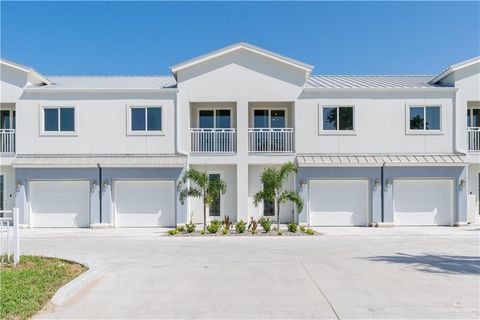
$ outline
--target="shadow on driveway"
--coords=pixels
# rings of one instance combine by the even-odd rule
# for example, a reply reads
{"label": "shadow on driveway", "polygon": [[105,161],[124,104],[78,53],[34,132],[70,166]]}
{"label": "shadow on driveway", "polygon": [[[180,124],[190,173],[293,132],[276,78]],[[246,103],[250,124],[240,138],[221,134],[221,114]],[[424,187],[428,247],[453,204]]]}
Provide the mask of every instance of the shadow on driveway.
{"label": "shadow on driveway", "polygon": [[365,258],[371,261],[393,263],[409,265],[415,269],[421,271],[435,273],[458,274],[480,274],[480,257],[472,256],[441,255],[425,254],[420,254],[416,255],[412,254],[396,253],[395,255],[385,256],[377,256]]}

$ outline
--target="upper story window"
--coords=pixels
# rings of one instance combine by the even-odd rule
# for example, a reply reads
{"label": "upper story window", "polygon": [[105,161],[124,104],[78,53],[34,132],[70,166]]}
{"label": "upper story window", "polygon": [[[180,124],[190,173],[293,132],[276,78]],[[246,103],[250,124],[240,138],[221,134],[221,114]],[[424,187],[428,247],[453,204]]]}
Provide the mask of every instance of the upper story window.
{"label": "upper story window", "polygon": [[335,132],[354,132],[354,106],[322,106],[320,116],[321,114],[321,130],[328,133]]}
{"label": "upper story window", "polygon": [[163,134],[163,108],[159,106],[145,107],[147,106],[131,106],[129,109],[129,134]]}
{"label": "upper story window", "polygon": [[254,109],[254,128],[286,128],[286,109]]}
{"label": "upper story window", "polygon": [[211,129],[215,128],[220,129],[231,128],[231,109],[200,109],[198,113],[198,124],[199,128],[206,129]]}
{"label": "upper story window", "polygon": [[441,131],[441,110],[440,106],[409,106],[408,111],[409,123],[408,127],[410,131],[418,132],[435,131]]}
{"label": "upper story window", "polygon": [[71,106],[62,107],[52,106],[43,106],[42,109],[42,134],[73,134],[76,130],[75,107]]}

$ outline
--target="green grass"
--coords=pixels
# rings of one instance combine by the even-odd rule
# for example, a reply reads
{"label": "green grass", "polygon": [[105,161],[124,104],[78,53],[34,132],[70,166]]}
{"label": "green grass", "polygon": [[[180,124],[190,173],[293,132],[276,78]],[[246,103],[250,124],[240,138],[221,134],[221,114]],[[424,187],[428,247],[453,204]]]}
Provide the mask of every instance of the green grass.
{"label": "green grass", "polygon": [[39,312],[46,304],[60,287],[72,280],[88,269],[82,265],[61,259],[32,256],[22,256],[19,263],[15,268],[11,265],[0,265],[0,319],[27,319]]}

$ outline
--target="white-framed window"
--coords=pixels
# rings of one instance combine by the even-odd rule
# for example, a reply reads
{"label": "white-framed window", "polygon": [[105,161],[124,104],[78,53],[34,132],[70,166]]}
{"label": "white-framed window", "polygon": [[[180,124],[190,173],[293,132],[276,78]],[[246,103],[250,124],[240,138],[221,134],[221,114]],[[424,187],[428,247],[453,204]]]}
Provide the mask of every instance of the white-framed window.
{"label": "white-framed window", "polygon": [[232,112],[231,108],[198,108],[198,128],[207,129],[224,129],[232,127]]}
{"label": "white-framed window", "polygon": [[441,132],[441,105],[409,105],[407,108],[407,132],[412,133],[437,133]]}
{"label": "white-framed window", "polygon": [[271,108],[267,108],[255,107],[253,110],[253,128],[269,128],[278,129],[287,128],[288,119],[287,118],[287,108],[276,108],[278,107]]}
{"label": "white-framed window", "polygon": [[75,106],[41,106],[40,111],[40,127],[42,135],[75,135],[77,130],[77,114]]}
{"label": "white-framed window", "polygon": [[128,133],[132,135],[162,135],[164,131],[164,123],[163,106],[138,106],[128,106],[127,116],[128,128]]}
{"label": "white-framed window", "polygon": [[355,133],[356,128],[355,123],[355,107],[350,105],[323,105],[319,107],[319,119],[320,133],[329,134],[348,134]]}

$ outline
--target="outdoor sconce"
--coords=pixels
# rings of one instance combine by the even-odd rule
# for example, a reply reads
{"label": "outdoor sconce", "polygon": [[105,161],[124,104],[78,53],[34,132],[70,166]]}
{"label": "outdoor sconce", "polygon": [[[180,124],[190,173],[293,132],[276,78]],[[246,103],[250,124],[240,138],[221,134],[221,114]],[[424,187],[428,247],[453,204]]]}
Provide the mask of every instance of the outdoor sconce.
{"label": "outdoor sconce", "polygon": [[387,179],[385,182],[386,188],[390,187],[392,184],[392,180],[391,179]]}
{"label": "outdoor sconce", "polygon": [[19,191],[21,186],[22,186],[22,184],[21,180],[16,180],[16,185],[15,183],[16,191]]}
{"label": "outdoor sconce", "polygon": [[97,183],[97,181],[96,180],[92,180],[91,183],[91,191],[94,191],[96,187]]}
{"label": "outdoor sconce", "polygon": [[307,184],[308,183],[307,180],[303,179],[301,180],[300,181],[300,189],[303,189]]}
{"label": "outdoor sconce", "polygon": [[378,188],[379,188],[381,184],[381,180],[379,179],[375,179],[374,182],[375,187]]}
{"label": "outdoor sconce", "polygon": [[463,189],[466,183],[465,179],[460,179],[459,184],[460,189]]}
{"label": "outdoor sconce", "polygon": [[103,180],[102,187],[104,189],[106,189],[109,183],[108,184],[108,180]]}

